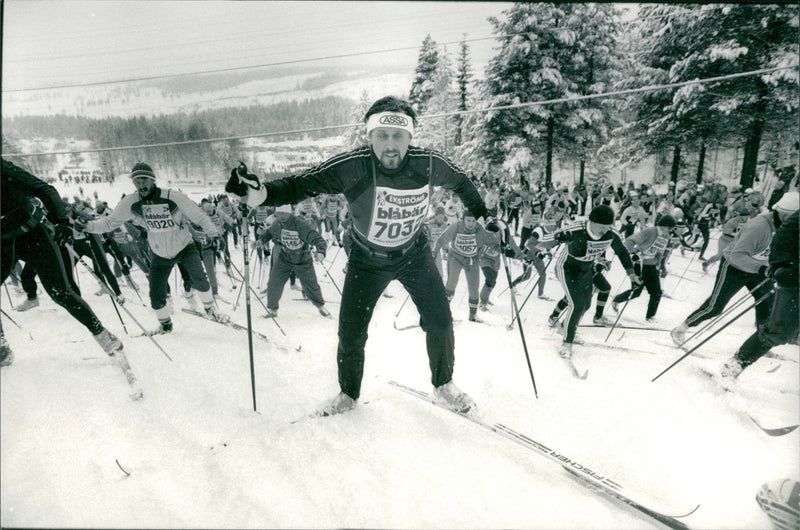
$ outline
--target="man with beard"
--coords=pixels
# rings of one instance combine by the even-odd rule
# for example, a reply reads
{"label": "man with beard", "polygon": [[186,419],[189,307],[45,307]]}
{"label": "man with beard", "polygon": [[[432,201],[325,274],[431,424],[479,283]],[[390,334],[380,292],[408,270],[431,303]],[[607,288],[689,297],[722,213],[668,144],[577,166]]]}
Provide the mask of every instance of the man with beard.
{"label": "man with beard", "polygon": [[369,144],[336,156],[300,174],[262,184],[254,174],[248,174],[243,164],[233,170],[225,190],[244,198],[248,207],[294,203],[319,194],[343,194],[348,204],[352,222],[349,232],[352,244],[342,297],[338,331],[339,341],[337,355],[340,393],[318,411],[318,415],[330,415],[353,409],[360,395],[368,327],[376,303],[388,284],[395,279],[403,284],[420,313],[422,328],[426,332],[427,348],[435,397],[453,409],[466,412],[474,406],[473,400],[453,384],[454,346],[453,322],[443,282],[436,267],[422,228],[430,207],[434,185],[453,191],[477,219],[486,216],[485,205],[476,188],[465,173],[438,152],[410,145],[416,122],[416,113],[408,102],[394,97],[384,97],[373,104],[365,115],[366,129]]}
{"label": "man with beard", "polygon": [[151,305],[160,323],[159,333],[170,333],[173,327],[167,302],[168,282],[173,266],[180,263],[191,278],[192,286],[197,292],[207,315],[211,318],[223,323],[229,322],[230,318],[216,310],[209,282],[204,271],[200,255],[188,227],[190,222],[199,225],[206,234],[213,238],[220,235],[219,231],[202,209],[184,194],[176,190],[159,188],[156,184],[156,177],[150,165],[141,162],[134,165],[130,176],[138,193],[125,196],[109,216],[85,222],[76,220],[76,227],[89,233],[106,233],[133,219],[139,219],[146,228],[148,242],[153,254],[149,275]]}

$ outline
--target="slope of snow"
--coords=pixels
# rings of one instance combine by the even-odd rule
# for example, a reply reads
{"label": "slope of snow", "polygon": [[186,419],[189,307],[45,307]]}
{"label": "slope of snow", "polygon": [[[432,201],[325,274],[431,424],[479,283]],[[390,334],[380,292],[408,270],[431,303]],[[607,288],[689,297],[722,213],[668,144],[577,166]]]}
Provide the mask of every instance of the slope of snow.
{"label": "slope of snow", "polygon": [[[253,411],[247,334],[181,312],[186,302],[176,295],[173,334],[154,338],[174,358],[171,362],[147,339],[127,336],[107,296],[96,296],[97,284],[79,264],[79,281],[85,297],[107,327],[123,339],[129,361],[146,394],[139,403],[129,400],[124,377],[81,326],[40,291],[41,306],[25,313],[13,312],[3,289],[2,307],[23,329],[5,319],[3,327],[17,360],[0,371],[0,514],[3,526],[294,528],[348,527],[405,528],[651,528],[656,524],[585,488],[551,461],[386,385],[391,379],[428,391],[430,386],[424,334],[420,330],[396,331],[392,324],[413,324],[419,317],[409,301],[398,314],[406,294],[396,281],[377,305],[369,330],[361,405],[345,415],[313,420],[304,416],[337,393],[336,332],[345,253],[332,246],[325,264],[331,278],[317,265],[317,274],[334,319],[324,318],[287,285],[277,318],[285,337],[252,297],[252,327],[270,337],[272,344],[253,338],[257,412]],[[554,303],[532,298],[522,310],[523,329],[540,397],[535,398],[518,330],[509,331],[510,297],[502,271],[485,324],[467,322],[467,289],[463,278],[451,306],[456,320],[456,383],[477,401],[485,418],[505,424],[618,483],[647,506],[675,515],[701,507],[682,521],[692,528],[769,528],[769,522],[753,498],[764,481],[798,477],[798,431],[778,438],[765,435],[738,408],[743,407],[698,371],[699,365],[717,367],[753,331],[752,311],[701,349],[710,359],[689,357],[655,382],[649,381],[681,355],[664,331],[616,330],[607,343],[631,350],[576,346],[576,359],[590,370],[587,381],[575,380],[555,352],[560,341],[547,326],[546,318]],[[798,348],[784,345],[773,350],[791,360],[765,358],[746,371],[740,384],[751,398],[746,407],[773,426],[798,423]],[[678,253],[672,257],[661,308],[658,327],[672,328],[709,294],[714,277]],[[238,292],[219,266],[221,309],[246,325],[245,300],[233,311]],[[147,329],[158,325],[152,311],[126,286],[127,308]],[[631,302],[622,319],[643,323],[647,294]],[[249,265],[256,290],[265,287],[269,267],[256,259]],[[602,343],[608,330],[586,327],[578,332],[587,341]],[[628,287],[618,263],[608,277],[614,289]],[[562,296],[559,284],[551,278],[545,290],[552,297]],[[136,323],[123,311],[127,333],[139,333]],[[242,250],[232,249],[234,264],[243,269]],[[148,285],[141,270],[132,272],[140,286]],[[25,297],[10,288],[15,305]],[[513,276],[521,272],[518,263],[510,262]]]}

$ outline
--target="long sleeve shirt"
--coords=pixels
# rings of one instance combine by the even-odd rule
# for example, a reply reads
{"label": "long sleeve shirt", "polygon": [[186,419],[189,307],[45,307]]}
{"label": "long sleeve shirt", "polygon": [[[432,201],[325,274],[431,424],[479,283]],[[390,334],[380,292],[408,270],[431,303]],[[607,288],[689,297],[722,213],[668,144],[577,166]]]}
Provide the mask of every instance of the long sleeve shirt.
{"label": "long sleeve shirt", "polygon": [[262,232],[259,238],[265,244],[272,240],[280,250],[279,256],[290,263],[297,265],[311,260],[310,247],[315,247],[316,251],[325,254],[328,248],[323,237],[308,223],[293,215],[285,221],[281,221],[276,218],[268,228]]}
{"label": "long sleeve shirt", "polygon": [[625,240],[624,244],[629,252],[638,254],[641,257],[643,265],[659,265],[664,254],[669,244],[669,235],[660,235],[656,227],[648,227],[634,234]]}
{"label": "long sleeve shirt", "polygon": [[595,260],[599,256],[605,256],[607,249],[611,247],[620,260],[621,264],[629,275],[633,272],[633,266],[630,255],[617,232],[613,229],[608,231],[598,238],[594,237],[588,230],[588,221],[578,221],[542,238],[539,244],[541,248],[548,249],[560,243],[565,243],[567,255],[564,267],[581,272],[587,271],[591,269]]}
{"label": "long sleeve shirt", "polygon": [[395,250],[413,244],[428,214],[434,185],[452,190],[478,219],[486,215],[485,205],[475,186],[465,173],[436,151],[411,145],[398,169],[386,169],[376,158],[369,145],[336,156],[298,175],[263,183],[267,193],[263,202],[268,205],[296,203],[308,197],[324,193],[345,195],[353,222],[352,231],[354,238],[367,247],[379,251]]}
{"label": "long sleeve shirt", "polygon": [[775,217],[778,215],[770,211],[753,218],[742,226],[731,245],[726,248],[723,254],[730,264],[747,273],[757,273],[762,266],[768,265],[771,239],[776,229]]}
{"label": "long sleeve shirt", "polygon": [[38,197],[42,202],[47,213],[47,217],[53,222],[66,222],[68,218],[67,210],[58,193],[54,187],[12,163],[2,159],[2,182],[0,186],[0,212],[2,216],[0,223],[0,232],[7,235],[12,233],[30,221],[36,216],[42,217],[44,213],[31,202],[31,197]]}
{"label": "long sleeve shirt", "polygon": [[156,188],[151,196],[145,200],[137,193],[126,195],[109,216],[87,222],[84,231],[91,233],[103,233],[112,231],[127,221],[139,220],[146,230],[148,243],[154,254],[167,259],[173,258],[194,240],[189,229],[189,222],[199,225],[204,232],[211,237],[219,236],[219,231],[202,209],[184,194],[175,190]]}
{"label": "long sleeve shirt", "polygon": [[466,258],[477,258],[489,241],[489,233],[480,224],[476,224],[474,228],[468,229],[463,220],[456,223],[451,224],[439,238],[434,247],[434,254],[441,248],[448,248],[448,254],[453,253]]}

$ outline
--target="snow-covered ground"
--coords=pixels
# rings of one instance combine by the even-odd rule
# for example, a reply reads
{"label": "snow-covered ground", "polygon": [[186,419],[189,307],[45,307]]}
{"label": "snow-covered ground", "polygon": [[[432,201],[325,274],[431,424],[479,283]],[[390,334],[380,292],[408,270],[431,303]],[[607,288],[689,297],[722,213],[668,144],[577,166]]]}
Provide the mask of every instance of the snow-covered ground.
{"label": "snow-covered ground", "polygon": [[[333,319],[324,318],[286,286],[277,325],[264,317],[259,301],[251,299],[253,328],[271,337],[271,344],[254,337],[256,413],[253,409],[247,334],[183,313],[184,300],[175,299],[175,333],[155,338],[174,360],[170,361],[146,338],[128,337],[107,296],[95,296],[96,283],[81,265],[78,277],[85,297],[107,327],[123,339],[127,357],[144,390],[144,400],[130,401],[124,376],[81,326],[40,290],[41,306],[24,313],[12,311],[6,291],[17,305],[25,298],[12,287],[2,292],[2,307],[23,329],[4,319],[3,327],[17,360],[0,371],[0,522],[7,527],[302,528],[357,527],[394,528],[651,528],[656,523],[584,487],[552,461],[386,385],[389,379],[430,391],[424,333],[393,329],[418,320],[410,301],[397,315],[406,295],[395,281],[378,303],[370,328],[361,406],[342,416],[295,422],[338,392],[336,365],[338,290],[319,265],[316,270]],[[462,278],[451,306],[456,320],[456,383],[476,400],[484,417],[511,427],[615,481],[640,502],[673,516],[701,507],[682,521],[691,528],[770,528],[769,521],[755,502],[756,490],[766,481],[800,476],[798,431],[779,437],[766,436],[740,409],[747,409],[771,427],[798,423],[798,347],[785,345],[772,350],[786,359],[764,358],[743,374],[737,394],[724,394],[698,367],[720,365],[752,331],[754,316],[750,312],[700,349],[707,359],[691,356],[653,383],[652,378],[680,356],[665,331],[617,330],[604,347],[576,346],[576,359],[590,371],[584,382],[573,377],[555,351],[560,341],[547,326],[546,318],[554,303],[532,298],[522,310],[523,327],[539,395],[535,398],[518,329],[508,330],[510,297],[502,271],[485,324],[467,322],[466,284]],[[703,275],[699,263],[677,253],[671,258],[657,328],[675,326],[710,293],[714,274]],[[232,311],[238,294],[220,266],[221,309],[246,325],[244,300]],[[148,329],[158,326],[153,313],[125,286],[126,308]],[[344,252],[332,246],[325,264],[339,288],[343,281]],[[643,325],[647,294],[631,302],[622,319]],[[603,342],[607,329],[581,327],[579,335],[587,341]],[[616,292],[628,287],[618,262],[608,277]],[[265,287],[268,270],[251,262],[254,287]],[[559,283],[550,277],[545,292],[555,299],[562,295]],[[128,334],[140,332],[131,318],[122,312]],[[233,248],[234,263],[242,270],[242,250]],[[99,186],[114,203],[118,190]],[[140,286],[147,286],[142,271],[132,272]],[[512,274],[520,273],[520,264],[511,262]]]}

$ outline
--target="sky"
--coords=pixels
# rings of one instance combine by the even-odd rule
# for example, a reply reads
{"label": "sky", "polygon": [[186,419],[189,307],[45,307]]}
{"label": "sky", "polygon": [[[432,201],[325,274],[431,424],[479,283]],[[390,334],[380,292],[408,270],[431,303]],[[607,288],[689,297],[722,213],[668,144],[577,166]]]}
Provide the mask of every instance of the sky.
{"label": "sky", "polygon": [[[103,1],[55,1],[6,0],[4,5],[3,50],[3,90],[9,90],[56,85],[71,82],[90,82],[237,67],[408,47],[408,51],[359,56],[365,66],[395,62],[415,65],[419,47],[428,33],[438,43],[492,37],[492,28],[486,17],[500,16],[507,3],[465,2],[325,2]],[[474,63],[484,63],[492,55],[493,39],[470,43]]]}
{"label": "sky", "polygon": [[[247,1],[67,1],[5,0],[3,28],[3,91],[76,83],[97,82],[324,58],[331,56],[401,48],[407,50],[361,55],[351,60],[365,65],[402,64],[415,67],[421,42],[428,34],[438,43],[456,43],[464,39],[486,39],[469,42],[473,66],[484,65],[494,53],[495,42],[488,16],[503,18],[502,12],[512,4],[504,2],[445,2]],[[332,58],[307,62],[312,65],[330,63]],[[620,4],[621,8],[634,12],[636,4]]]}

